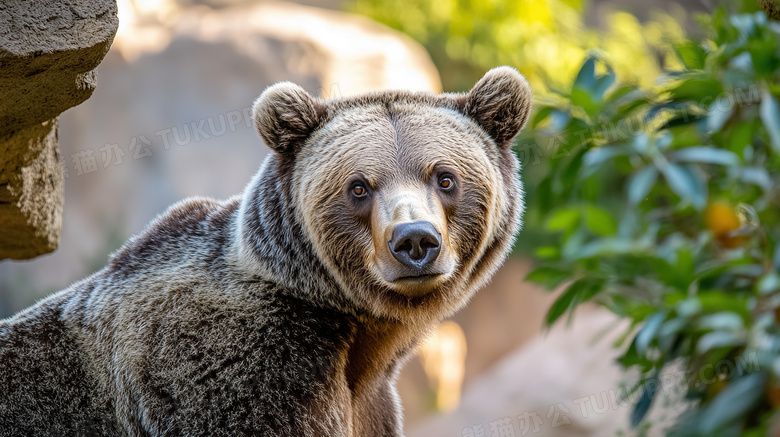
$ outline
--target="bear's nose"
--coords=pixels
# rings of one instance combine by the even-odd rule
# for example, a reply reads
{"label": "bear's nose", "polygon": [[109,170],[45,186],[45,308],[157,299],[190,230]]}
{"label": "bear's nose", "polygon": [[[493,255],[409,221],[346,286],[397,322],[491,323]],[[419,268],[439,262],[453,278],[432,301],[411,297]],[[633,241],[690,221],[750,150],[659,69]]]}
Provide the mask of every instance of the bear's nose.
{"label": "bear's nose", "polygon": [[441,237],[432,223],[425,221],[405,223],[396,226],[393,230],[389,244],[390,250],[396,260],[406,266],[419,270],[424,268],[436,260],[439,254],[441,246]]}

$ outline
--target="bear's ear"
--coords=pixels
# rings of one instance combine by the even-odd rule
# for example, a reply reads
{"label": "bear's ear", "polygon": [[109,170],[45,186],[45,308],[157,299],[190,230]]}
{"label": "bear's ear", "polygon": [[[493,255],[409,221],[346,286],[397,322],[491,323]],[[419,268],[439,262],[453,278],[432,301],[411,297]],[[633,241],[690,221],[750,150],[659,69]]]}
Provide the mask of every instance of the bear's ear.
{"label": "bear's ear", "polygon": [[256,128],[264,142],[271,148],[280,154],[291,156],[295,154],[302,143],[319,124],[326,110],[325,104],[311,96],[299,86],[289,82],[282,82],[271,86],[264,91],[255,102],[253,108],[253,116]]}
{"label": "bear's ear", "polygon": [[485,74],[463,98],[463,112],[477,122],[494,140],[499,147],[506,147],[511,145],[511,141],[520,131],[524,126],[530,113],[532,92],[529,85],[523,76],[511,67],[504,66],[492,69]]}

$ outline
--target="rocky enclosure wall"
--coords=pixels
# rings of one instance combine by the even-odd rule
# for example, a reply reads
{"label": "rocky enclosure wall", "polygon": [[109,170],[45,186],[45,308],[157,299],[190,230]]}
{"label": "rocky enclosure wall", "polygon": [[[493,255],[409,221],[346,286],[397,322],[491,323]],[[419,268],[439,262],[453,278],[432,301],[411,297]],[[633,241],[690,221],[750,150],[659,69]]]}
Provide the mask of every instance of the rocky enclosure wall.
{"label": "rocky enclosure wall", "polygon": [[0,259],[28,259],[53,251],[58,244],[62,221],[63,199],[63,174],[57,142],[58,117],[61,112],[88,99],[95,88],[97,80],[96,68],[108,50],[118,27],[117,8],[114,0],[5,0],[0,3]]}

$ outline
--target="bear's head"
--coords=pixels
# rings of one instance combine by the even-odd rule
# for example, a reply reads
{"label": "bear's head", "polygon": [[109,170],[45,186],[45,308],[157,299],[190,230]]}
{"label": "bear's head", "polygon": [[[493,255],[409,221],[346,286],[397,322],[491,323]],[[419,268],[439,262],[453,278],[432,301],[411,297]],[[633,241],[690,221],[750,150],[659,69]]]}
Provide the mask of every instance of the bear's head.
{"label": "bear's head", "polygon": [[513,138],[523,128],[531,107],[531,91],[525,79],[513,69],[504,66],[490,71],[466,94],[434,94],[391,91],[350,98],[327,100],[316,99],[294,84],[282,83],[269,87],[254,104],[255,125],[265,143],[275,151],[276,169],[288,178],[296,216],[316,255],[352,303],[378,316],[403,320],[441,318],[460,308],[477,289],[487,281],[507,255],[520,225],[523,203],[518,161],[512,152]]}

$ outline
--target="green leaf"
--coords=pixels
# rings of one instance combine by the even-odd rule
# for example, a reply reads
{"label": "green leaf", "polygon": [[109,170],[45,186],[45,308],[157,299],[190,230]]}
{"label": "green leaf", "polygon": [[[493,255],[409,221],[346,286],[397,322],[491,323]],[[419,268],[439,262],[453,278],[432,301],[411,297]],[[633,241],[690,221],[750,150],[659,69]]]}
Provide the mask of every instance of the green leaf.
{"label": "green leaf", "polygon": [[635,366],[640,366],[646,364],[646,358],[638,354],[636,350],[635,342],[632,341],[629,347],[624,354],[617,359],[618,363],[620,363],[623,367],[628,368]]}
{"label": "green leaf", "polygon": [[669,164],[661,169],[671,189],[681,198],[690,202],[696,209],[700,210],[704,208],[706,204],[708,195],[706,183],[702,180],[703,178],[688,167],[674,164]]}
{"label": "green leaf", "polygon": [[594,233],[601,236],[607,236],[614,235],[617,231],[617,223],[609,212],[600,208],[592,206],[589,206],[584,209],[586,226]]}
{"label": "green leaf", "polygon": [[751,15],[747,14],[741,14],[737,15],[733,15],[728,18],[732,26],[736,28],[743,37],[749,37],[754,33],[755,29],[755,21]]}
{"label": "green leaf", "polygon": [[752,144],[753,140],[753,124],[751,119],[751,122],[741,122],[728,132],[729,137],[728,148],[736,153],[742,155],[746,147],[747,146]]}
{"label": "green leaf", "polygon": [[642,387],[642,394],[639,400],[633,409],[630,420],[631,427],[635,428],[639,425],[650,409],[653,401],[659,389],[660,381],[657,379],[660,373],[660,369],[658,369],[651,378],[644,383]]}
{"label": "green leaf", "polygon": [[664,323],[659,330],[656,336],[658,340],[658,347],[664,353],[669,354],[675,346],[677,339],[681,336],[681,332],[685,331],[689,322],[683,318],[673,318]]}
{"label": "green leaf", "polygon": [[[637,89],[635,85],[631,85],[619,84],[621,85],[606,96],[605,102],[609,103],[613,103],[618,106],[624,105],[635,101],[638,99],[645,97],[645,93]],[[624,111],[617,111],[621,113]]]}
{"label": "green leaf", "polygon": [[676,253],[676,265],[674,269],[674,284],[683,289],[687,289],[695,277],[695,264],[691,250],[688,246],[682,246]]}
{"label": "green leaf", "polygon": [[596,60],[592,57],[588,57],[578,73],[573,85],[570,98],[573,103],[583,108],[588,114],[593,115],[598,111],[600,105],[604,100],[605,95],[607,91],[616,81],[616,75],[610,66],[606,65],[607,73],[600,76],[596,76],[595,71],[595,64]]}
{"label": "green leaf", "polygon": [[557,246],[543,246],[537,248],[534,253],[537,258],[544,259],[556,259],[560,257],[560,248]]}
{"label": "green leaf", "polygon": [[741,70],[748,73],[753,73],[753,63],[751,55],[749,52],[743,52],[730,60],[729,65],[732,69]]}
{"label": "green leaf", "polygon": [[628,185],[628,194],[629,200],[632,205],[636,205],[645,199],[657,179],[658,172],[656,168],[652,166],[647,166],[634,174]]}
{"label": "green leaf", "polygon": [[704,316],[700,318],[697,324],[700,329],[709,330],[728,331],[732,331],[736,332],[741,331],[744,326],[743,318],[738,314],[730,311],[722,311],[720,312]]}
{"label": "green leaf", "polygon": [[560,110],[554,110],[550,116],[551,122],[551,126],[555,132],[559,132],[563,131],[567,126],[570,122],[571,118],[570,114],[566,111]]}
{"label": "green leaf", "polygon": [[578,229],[570,234],[566,239],[561,251],[562,257],[565,260],[570,261],[576,259],[582,251],[586,233],[583,229]]}
{"label": "green leaf", "polygon": [[726,310],[740,314],[744,318],[748,318],[750,313],[747,307],[747,300],[745,296],[719,290],[700,290],[697,296],[703,313],[713,313]]}
{"label": "green leaf", "polygon": [[669,148],[673,141],[674,137],[671,132],[665,132],[658,136],[655,140],[655,144],[657,148],[661,150],[665,150]]}
{"label": "green leaf", "polygon": [[711,98],[723,92],[723,85],[717,80],[710,78],[690,78],[682,81],[669,90],[671,98],[674,102],[687,101],[694,101],[699,102],[706,98]]}
{"label": "green leaf", "polygon": [[571,277],[573,273],[569,270],[563,270],[548,266],[542,266],[532,271],[525,277],[525,281],[534,282],[543,286],[548,290],[552,290]]}
{"label": "green leaf", "polygon": [[592,96],[586,91],[579,88],[572,89],[571,98],[571,102],[576,105],[584,109],[586,113],[590,115],[594,115],[598,110],[598,105],[594,101]]}
{"label": "green leaf", "polygon": [[676,51],[683,62],[689,69],[701,69],[705,66],[706,51],[698,44],[692,41],[686,41],[675,46]]}
{"label": "green leaf", "polygon": [[565,165],[558,174],[560,183],[564,184],[564,186],[572,186],[578,182],[578,178],[581,172],[581,169],[583,165],[583,161],[582,156],[586,153],[584,149],[579,149],[576,153],[569,161],[568,165]]}
{"label": "green leaf", "polygon": [[546,324],[548,327],[555,323],[570,307],[576,293],[576,292],[571,285],[552,305],[546,317]]}
{"label": "green leaf", "polygon": [[568,207],[570,208],[561,208],[551,213],[546,222],[545,227],[547,230],[554,231],[568,231],[577,226],[580,220],[580,209],[578,208]]}
{"label": "green leaf", "polygon": [[739,157],[733,152],[713,147],[700,146],[698,147],[690,147],[673,151],[669,154],[669,158],[674,161],[681,162],[694,162],[712,164],[716,164],[728,166],[737,166],[740,162]]}
{"label": "green leaf", "polygon": [[548,313],[546,319],[546,324],[548,327],[555,323],[567,310],[572,309],[578,305],[587,301],[594,297],[597,293],[601,291],[604,285],[604,280],[595,278],[581,278],[572,283],[553,304]]}
{"label": "green leaf", "polygon": [[721,97],[710,105],[707,117],[707,128],[709,132],[713,132],[720,131],[724,124],[732,115],[734,111],[734,102],[732,97],[731,101],[728,97]]}
{"label": "green leaf", "polygon": [[703,354],[715,348],[740,346],[744,344],[744,340],[742,335],[733,332],[723,331],[713,331],[715,332],[710,332],[702,336],[697,343],[696,349],[699,354]]}
{"label": "green leaf", "polygon": [[593,90],[596,82],[595,73],[595,59],[590,57],[587,58],[574,81],[573,88],[585,91],[589,91]]}
{"label": "green leaf", "polygon": [[766,295],[780,290],[780,275],[775,272],[770,272],[760,278],[760,279],[756,285],[756,288],[759,294]]}
{"label": "green leaf", "polygon": [[533,118],[531,125],[535,128],[543,121],[547,119],[550,115],[556,108],[551,107],[543,107],[537,111]]}
{"label": "green leaf", "polygon": [[775,269],[779,271],[780,271],[780,244],[777,244],[773,256],[773,264]]}
{"label": "green leaf", "polygon": [[691,125],[697,122],[696,118],[686,115],[681,116],[676,116],[671,118],[658,127],[657,131],[661,131],[680,127],[684,126]]}
{"label": "green leaf", "polygon": [[769,92],[768,90],[764,90],[762,94],[762,98],[760,106],[760,116],[764,126],[769,134],[771,145],[776,153],[780,153],[780,105]]}
{"label": "green leaf", "polygon": [[582,283],[577,286],[578,291],[573,300],[571,306],[572,310],[577,306],[590,300],[597,294],[603,290],[605,282],[603,279],[595,278],[583,278]]}
{"label": "green leaf", "polygon": [[600,102],[603,101],[607,90],[615,83],[616,77],[614,72],[611,67],[607,66],[607,73],[597,78],[593,91],[593,94],[596,100]]}
{"label": "green leaf", "polygon": [[748,50],[752,61],[751,64],[756,73],[760,76],[770,76],[774,75],[778,68],[779,58],[778,60],[777,50],[778,39],[763,39],[751,41],[748,46]]}
{"label": "green leaf", "polygon": [[650,149],[649,148],[649,138],[646,133],[640,133],[633,138],[630,144],[631,148],[637,152],[644,155],[649,153]]}
{"label": "green leaf", "polygon": [[759,186],[765,191],[771,191],[774,185],[774,182],[765,168],[755,167],[745,167],[741,169],[739,177],[742,181]]}
{"label": "green leaf", "polygon": [[589,258],[600,258],[618,255],[629,254],[641,250],[635,243],[635,242],[626,238],[616,238],[604,238],[596,239],[585,244],[581,248],[574,258],[580,259]]}
{"label": "green leaf", "polygon": [[729,268],[728,272],[734,275],[750,277],[757,280],[761,276],[763,275],[764,271],[763,265],[759,264],[737,264]]}
{"label": "green leaf", "polygon": [[583,165],[587,167],[594,167],[608,160],[618,156],[628,155],[631,151],[629,148],[621,146],[602,146],[589,150],[583,157]]}
{"label": "green leaf", "polygon": [[638,333],[635,339],[637,353],[641,355],[645,355],[649,346],[667,315],[663,312],[658,312],[647,319],[646,323]]}
{"label": "green leaf", "polygon": [[759,404],[764,395],[764,385],[766,381],[766,376],[762,371],[742,376],[735,379],[721,392],[715,398],[707,408],[699,423],[699,431],[704,435],[712,435],[718,430],[739,420]]}
{"label": "green leaf", "polygon": [[678,316],[683,317],[691,317],[701,312],[703,306],[699,298],[694,297],[690,297],[676,303],[675,310]]}

